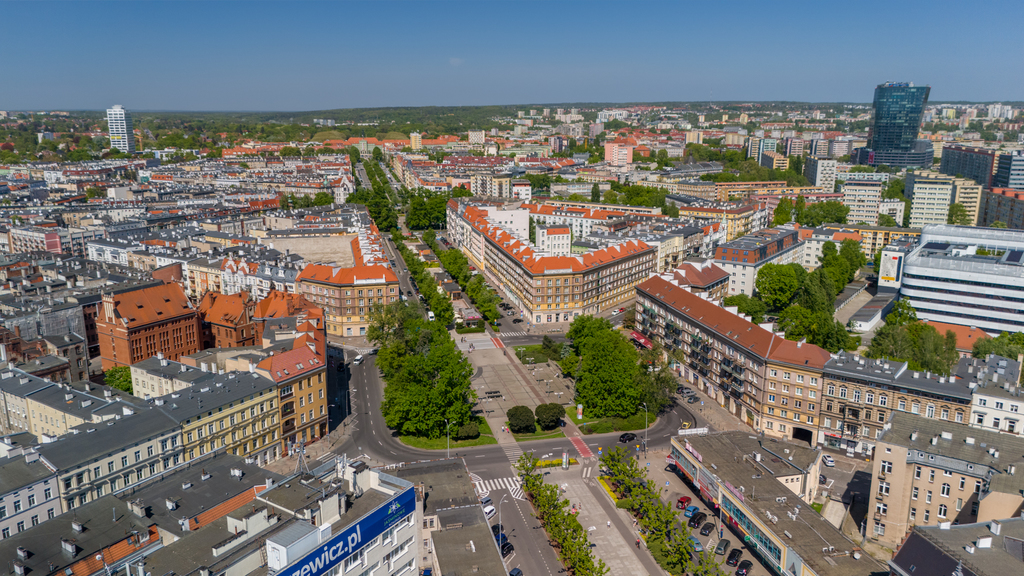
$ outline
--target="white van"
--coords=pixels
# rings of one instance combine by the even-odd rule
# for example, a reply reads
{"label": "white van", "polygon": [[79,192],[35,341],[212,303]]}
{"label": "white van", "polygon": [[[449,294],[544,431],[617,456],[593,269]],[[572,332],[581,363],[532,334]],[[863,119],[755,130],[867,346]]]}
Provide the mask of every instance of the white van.
{"label": "white van", "polygon": [[435,320],[435,316],[433,312],[434,311],[428,311],[428,317],[429,321],[433,321]]}

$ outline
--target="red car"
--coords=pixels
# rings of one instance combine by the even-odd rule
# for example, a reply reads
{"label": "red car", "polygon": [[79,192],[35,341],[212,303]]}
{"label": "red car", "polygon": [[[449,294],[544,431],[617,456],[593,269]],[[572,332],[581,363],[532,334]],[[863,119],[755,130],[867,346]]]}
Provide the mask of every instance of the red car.
{"label": "red car", "polygon": [[684,496],[679,498],[676,505],[676,509],[684,509],[690,505],[691,499],[692,498]]}

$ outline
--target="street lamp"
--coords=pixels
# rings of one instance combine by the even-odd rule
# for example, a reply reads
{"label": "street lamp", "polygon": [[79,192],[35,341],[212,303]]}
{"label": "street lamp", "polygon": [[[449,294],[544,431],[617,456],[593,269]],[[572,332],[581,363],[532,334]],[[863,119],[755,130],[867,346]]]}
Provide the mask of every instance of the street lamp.
{"label": "street lamp", "polygon": [[447,448],[447,458],[451,459],[450,458],[450,424],[448,419],[445,419],[446,425]]}
{"label": "street lamp", "polygon": [[505,499],[509,496],[506,493],[505,496],[504,494],[499,502],[498,510],[499,520],[499,526],[501,526],[502,527],[499,533],[503,533],[503,526],[501,520],[501,505]]}
{"label": "street lamp", "polygon": [[648,430],[648,407],[646,403],[642,403],[645,409],[645,422],[644,445],[644,452],[646,457],[647,452]]}

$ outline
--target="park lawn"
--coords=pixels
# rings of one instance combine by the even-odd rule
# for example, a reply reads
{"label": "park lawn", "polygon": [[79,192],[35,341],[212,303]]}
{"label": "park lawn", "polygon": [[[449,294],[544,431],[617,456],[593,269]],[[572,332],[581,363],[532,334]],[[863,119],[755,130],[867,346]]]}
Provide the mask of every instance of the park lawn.
{"label": "park lawn", "polygon": [[[620,418],[614,417],[597,419],[590,416],[585,412],[582,420],[574,419],[584,435],[605,433],[637,431],[644,430],[645,418],[645,413],[643,411],[628,418]],[[655,424],[657,420],[657,416],[651,415],[647,417],[647,429]],[[576,418],[574,413],[571,417]]]}
{"label": "park lawn", "polygon": [[[560,361],[561,359],[560,355],[556,356],[549,356],[547,352],[540,344],[511,348],[517,358],[521,356],[523,365],[542,363],[549,360]],[[527,358],[533,358],[532,362],[528,361]],[[523,348],[521,353],[519,348]]]}
{"label": "park lawn", "polygon": [[[480,434],[478,438],[467,440],[452,440],[450,445],[452,449],[494,444],[498,443],[492,432],[486,419],[478,416],[476,422],[478,425]],[[408,436],[400,436],[399,438],[402,443],[411,447],[429,450],[448,450],[448,441],[447,437],[443,437],[436,439],[431,439],[422,437]]]}

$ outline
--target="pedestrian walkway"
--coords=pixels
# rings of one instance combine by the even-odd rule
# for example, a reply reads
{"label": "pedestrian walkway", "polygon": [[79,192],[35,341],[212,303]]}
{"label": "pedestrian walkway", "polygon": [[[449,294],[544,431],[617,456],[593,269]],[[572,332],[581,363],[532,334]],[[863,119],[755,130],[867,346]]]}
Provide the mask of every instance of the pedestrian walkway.
{"label": "pedestrian walkway", "polygon": [[[455,341],[459,350],[466,352],[478,350],[491,349],[500,348],[494,344],[496,339],[481,335],[476,335],[476,337],[455,336]],[[466,341],[462,341],[464,337]]]}
{"label": "pedestrian walkway", "polygon": [[519,477],[508,477],[495,479],[474,481],[474,486],[480,499],[489,496],[490,492],[504,489],[509,491],[510,495],[514,498],[520,500],[525,500],[524,494]]}

